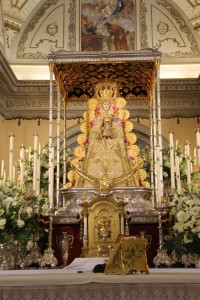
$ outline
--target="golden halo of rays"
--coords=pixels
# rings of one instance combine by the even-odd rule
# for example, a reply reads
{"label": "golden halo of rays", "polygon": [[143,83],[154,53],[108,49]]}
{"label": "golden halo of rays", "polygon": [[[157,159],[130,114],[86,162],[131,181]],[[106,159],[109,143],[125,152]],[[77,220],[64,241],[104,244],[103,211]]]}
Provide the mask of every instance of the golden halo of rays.
{"label": "golden halo of rays", "polygon": [[89,115],[88,111],[85,111],[83,114],[83,119],[86,121],[88,121],[89,117]]}
{"label": "golden halo of rays", "polygon": [[70,181],[77,180],[79,177],[76,171],[74,170],[70,170],[67,175],[68,180]]}
{"label": "golden halo of rays", "polygon": [[81,158],[85,156],[85,152],[82,147],[83,146],[79,146],[74,149],[74,153],[76,157]]}
{"label": "golden halo of rays", "polygon": [[130,121],[126,121],[125,124],[125,132],[128,133],[132,131],[133,129],[133,123]]}
{"label": "golden halo of rays", "polygon": [[130,114],[128,110],[121,109],[118,111],[118,115],[117,115],[119,119],[124,120],[125,121],[129,119],[130,115]]}
{"label": "golden halo of rays", "polygon": [[126,100],[125,99],[121,97],[117,97],[115,100],[115,105],[120,109],[121,109],[126,106]]}
{"label": "golden halo of rays", "polygon": [[137,138],[135,134],[133,133],[127,133],[126,135],[127,139],[131,144],[135,144],[135,143],[137,140]]}
{"label": "golden halo of rays", "polygon": [[145,170],[143,169],[139,169],[138,171],[137,169],[137,173],[136,171],[138,178],[139,179],[142,181],[143,181],[147,178],[147,174]]}
{"label": "golden halo of rays", "polygon": [[82,124],[81,122],[80,129],[84,134],[86,134],[88,133],[88,122],[83,122]]}
{"label": "golden halo of rays", "polygon": [[95,119],[95,111],[89,111],[88,114],[88,121],[91,121]]}
{"label": "golden halo of rays", "polygon": [[150,188],[150,183],[146,181],[142,181],[142,186],[146,188]]}
{"label": "golden halo of rays", "polygon": [[75,158],[71,161],[71,165],[77,168],[78,169],[82,168],[81,167],[82,161],[81,163],[79,158]]}
{"label": "golden halo of rays", "polygon": [[95,110],[96,107],[98,103],[98,100],[95,98],[91,98],[89,99],[87,104],[89,109],[91,110]]}
{"label": "golden halo of rays", "polygon": [[134,169],[140,166],[141,168],[143,165],[143,159],[140,157],[134,157],[134,160],[130,160],[131,166],[133,169]]}
{"label": "golden halo of rays", "polygon": [[132,155],[134,157],[138,156],[140,153],[140,148],[136,145],[132,145],[130,148],[129,152],[131,156]]}
{"label": "golden halo of rays", "polygon": [[77,137],[77,141],[79,145],[84,145],[84,143],[87,139],[87,135],[84,133],[82,134],[81,134]]}

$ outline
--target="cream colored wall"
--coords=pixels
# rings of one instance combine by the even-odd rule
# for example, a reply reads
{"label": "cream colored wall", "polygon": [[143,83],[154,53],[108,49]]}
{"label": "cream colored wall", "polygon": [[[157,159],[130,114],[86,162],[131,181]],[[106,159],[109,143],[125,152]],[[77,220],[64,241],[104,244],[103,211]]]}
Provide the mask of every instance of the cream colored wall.
{"label": "cream colored wall", "polygon": [[[5,162],[5,166],[6,174],[8,174],[9,154],[9,138],[10,132],[13,132],[15,137],[14,140],[14,152],[13,157],[15,161],[19,160],[20,147],[23,143],[27,149],[30,145],[33,149],[34,139],[34,134],[36,131],[39,137],[39,142],[41,145],[45,145],[48,143],[49,133],[49,120],[40,120],[40,127],[37,120],[21,120],[21,124],[22,125],[18,126],[18,120],[6,120],[0,115],[0,135],[1,139],[0,148],[0,163],[3,159]],[[52,136],[55,137],[56,135],[57,128],[56,119],[53,122],[53,131]],[[72,126],[77,124],[77,120],[67,120],[68,127]],[[61,131],[63,131],[63,123],[61,120]]]}
{"label": "cream colored wall", "polygon": [[[174,144],[176,140],[178,140],[178,144],[184,146],[187,140],[189,140],[191,145],[191,155],[192,155],[194,147],[196,147],[196,140],[195,133],[200,126],[200,124],[197,123],[197,119],[195,118],[191,118],[185,119],[180,118],[180,124],[177,124],[177,119],[173,118],[175,119],[162,119],[162,133],[163,137],[169,140],[169,133],[170,129],[172,129],[174,133]],[[149,126],[149,120],[145,119],[140,119],[140,123],[145,124],[143,125]]]}
{"label": "cream colored wall", "polygon": [[[34,137],[34,133],[37,132],[39,137],[39,141],[42,146],[48,143],[49,131],[49,124],[48,120],[42,120],[39,127],[37,120],[22,120],[20,127],[17,120],[6,120],[0,115],[0,135],[1,139],[0,148],[0,162],[3,158],[5,161],[5,166],[6,172],[8,175],[9,149],[9,138],[10,132],[14,132],[15,137],[14,142],[14,161],[17,161],[19,158],[19,153],[21,145],[24,144],[28,148],[29,146],[33,147]],[[163,135],[168,141],[169,130],[172,128],[174,132],[174,141],[178,139],[179,145],[184,145],[187,139],[191,144],[191,156],[195,145],[195,132],[197,129],[199,127],[195,118],[189,119],[180,119],[180,124],[177,124],[177,119],[162,119],[162,129]],[[69,128],[70,127],[77,124],[77,120],[70,120],[66,122]],[[56,120],[53,121],[53,137],[57,136],[56,135]],[[140,119],[141,123],[149,127],[149,121],[145,119]],[[63,131],[63,122],[61,122],[61,131]]]}

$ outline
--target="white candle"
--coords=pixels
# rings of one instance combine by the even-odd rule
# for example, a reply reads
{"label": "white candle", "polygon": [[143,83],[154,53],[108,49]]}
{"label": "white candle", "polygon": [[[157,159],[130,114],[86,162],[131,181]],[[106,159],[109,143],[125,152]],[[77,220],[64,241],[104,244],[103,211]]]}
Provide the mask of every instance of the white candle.
{"label": "white candle", "polygon": [[14,165],[13,168],[13,181],[15,181],[16,169]]}
{"label": "white candle", "polygon": [[170,129],[169,136],[170,152],[170,165],[171,181],[171,189],[174,189],[175,187],[175,175],[174,160],[174,148],[173,133],[172,129]]}
{"label": "white candle", "polygon": [[52,147],[54,146],[50,147],[49,160],[50,158],[49,171],[49,196],[50,208],[53,209],[54,207],[54,147]]}
{"label": "white candle", "polygon": [[37,177],[37,163],[38,147],[38,135],[36,132],[34,135],[34,148],[33,163],[33,191],[36,191]]}
{"label": "white candle", "polygon": [[87,236],[87,230],[88,232],[87,225],[87,214],[88,213],[84,212],[84,236]]}
{"label": "white candle", "polygon": [[9,158],[9,179],[12,180],[13,180],[13,158],[14,142],[14,136],[13,132],[11,132],[9,137],[10,139],[10,143]]}
{"label": "white candle", "polygon": [[194,148],[194,167],[198,166],[197,165],[197,150],[198,149]]}
{"label": "white candle", "polygon": [[3,178],[3,182],[5,186],[6,180],[6,171],[4,169]]}
{"label": "white candle", "polygon": [[24,181],[25,165],[25,161],[24,163],[25,157],[25,148],[23,144],[22,145],[20,149],[20,184],[23,185]]}
{"label": "white candle", "polygon": [[187,184],[190,185],[191,183],[191,169],[190,154],[190,144],[188,140],[185,146],[186,152],[186,162],[187,178]]}
{"label": "white candle", "polygon": [[3,179],[4,169],[4,160],[2,160],[1,165],[1,179]]}
{"label": "white candle", "polygon": [[41,170],[40,157],[38,157],[37,160],[37,176],[36,191],[36,195],[39,196],[40,192],[40,174]]}
{"label": "white candle", "polygon": [[161,201],[161,179],[162,181],[160,174],[160,155],[159,150],[160,152],[160,147],[158,146],[156,147],[157,159],[156,163],[157,169],[157,203],[160,207]]}
{"label": "white candle", "polygon": [[200,132],[199,127],[196,132],[196,139],[197,153],[197,164],[199,168],[200,166]]}
{"label": "white candle", "polygon": [[125,233],[124,226],[124,212],[122,212],[120,213],[121,227],[121,234],[124,234]]}
{"label": "white candle", "polygon": [[175,156],[175,160],[176,172],[176,178],[177,190],[180,195],[181,192],[181,186],[180,171],[180,160],[179,156]]}
{"label": "white candle", "polygon": [[199,146],[200,146],[200,129],[198,128],[196,132],[196,145]]}
{"label": "white candle", "polygon": [[169,134],[169,145],[173,147],[174,147],[173,134],[174,134],[172,129],[170,129]]}
{"label": "white candle", "polygon": [[32,157],[31,152],[31,147],[29,145],[28,152],[28,159],[30,163]]}
{"label": "white candle", "polygon": [[179,149],[178,148],[178,140],[176,140],[175,145],[175,150]]}
{"label": "white candle", "polygon": [[41,154],[41,144],[39,142],[38,153],[40,156]]}

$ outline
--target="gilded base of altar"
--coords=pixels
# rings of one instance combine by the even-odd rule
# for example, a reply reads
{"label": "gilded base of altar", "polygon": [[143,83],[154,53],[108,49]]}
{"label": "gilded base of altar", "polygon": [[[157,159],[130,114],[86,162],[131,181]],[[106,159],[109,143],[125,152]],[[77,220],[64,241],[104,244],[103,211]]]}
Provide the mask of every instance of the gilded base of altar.
{"label": "gilded base of altar", "polygon": [[57,210],[54,222],[68,224],[77,223],[77,216],[82,214],[82,223],[85,215],[87,219],[87,229],[87,233],[84,233],[83,240],[82,257],[109,257],[114,248],[119,234],[125,233],[125,214],[127,211],[130,217],[129,222],[134,218],[141,219],[143,223],[146,219],[148,224],[148,219],[156,219],[157,215],[153,208],[151,196],[152,196],[151,189],[142,187],[115,187],[106,194],[99,194],[95,188],[76,188],[62,189],[61,191],[63,199],[63,207]]}
{"label": "gilded base of altar", "polygon": [[120,202],[123,195],[125,205],[125,210],[129,211],[130,214],[134,215],[138,215],[142,214],[143,216],[156,213],[154,209],[152,198],[152,191],[150,188],[140,187],[116,187],[111,190],[108,194],[100,197],[97,192],[96,188],[81,188],[75,187],[77,188],[65,188],[61,189],[61,193],[63,201],[62,207],[58,209],[56,214],[59,218],[59,216],[65,217],[65,223],[67,222],[67,218],[69,218],[69,223],[77,222],[77,216],[82,210],[83,196],[86,195],[87,201],[90,204],[98,195],[100,201],[104,199],[108,199],[111,195],[116,202]]}

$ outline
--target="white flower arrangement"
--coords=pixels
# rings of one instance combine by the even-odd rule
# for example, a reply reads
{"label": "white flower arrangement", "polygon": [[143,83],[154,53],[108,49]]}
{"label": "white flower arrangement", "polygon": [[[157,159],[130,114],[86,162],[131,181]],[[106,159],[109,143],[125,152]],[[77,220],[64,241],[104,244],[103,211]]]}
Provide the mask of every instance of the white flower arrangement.
{"label": "white flower arrangement", "polygon": [[6,182],[5,185],[0,183],[0,243],[7,243],[13,242],[15,245],[19,242],[24,245],[25,248],[30,248],[30,246],[33,242],[35,235],[43,235],[44,233],[39,223],[40,222],[40,218],[38,213],[45,211],[45,204],[43,204],[43,199],[40,197],[26,197],[26,190],[24,186],[18,185],[14,185],[13,182]]}
{"label": "white flower arrangement", "polygon": [[174,198],[172,202],[172,208],[169,214],[169,223],[166,230],[165,235],[165,248],[171,252],[174,250],[179,257],[184,254],[196,254],[200,256],[200,189],[193,187],[192,191],[188,190],[184,190],[182,195],[175,194]]}

